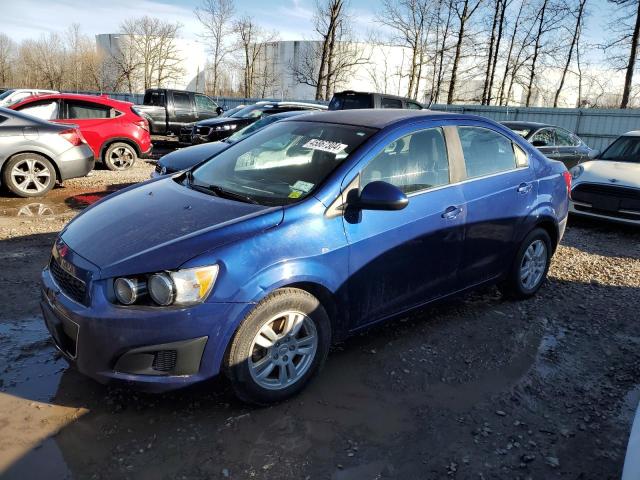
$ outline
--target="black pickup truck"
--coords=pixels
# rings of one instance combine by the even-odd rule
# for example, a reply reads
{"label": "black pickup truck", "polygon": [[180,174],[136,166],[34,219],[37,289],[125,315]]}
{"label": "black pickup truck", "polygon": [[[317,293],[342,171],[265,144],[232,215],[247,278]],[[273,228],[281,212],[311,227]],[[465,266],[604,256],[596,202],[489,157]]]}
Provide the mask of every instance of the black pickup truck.
{"label": "black pickup truck", "polygon": [[203,94],[189,91],[165,89],[148,89],[145,93],[143,105],[135,105],[134,110],[149,121],[151,135],[178,135],[183,125],[218,116],[224,111],[211,98]]}

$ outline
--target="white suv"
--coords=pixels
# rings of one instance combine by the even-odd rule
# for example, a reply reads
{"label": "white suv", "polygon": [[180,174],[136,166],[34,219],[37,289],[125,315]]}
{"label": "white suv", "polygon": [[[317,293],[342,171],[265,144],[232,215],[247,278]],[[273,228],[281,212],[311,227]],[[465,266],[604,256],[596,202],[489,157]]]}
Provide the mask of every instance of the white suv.
{"label": "white suv", "polygon": [[31,96],[38,95],[55,94],[60,92],[52,90],[36,89],[10,89],[0,94],[0,106],[4,107],[8,107],[25,99]]}

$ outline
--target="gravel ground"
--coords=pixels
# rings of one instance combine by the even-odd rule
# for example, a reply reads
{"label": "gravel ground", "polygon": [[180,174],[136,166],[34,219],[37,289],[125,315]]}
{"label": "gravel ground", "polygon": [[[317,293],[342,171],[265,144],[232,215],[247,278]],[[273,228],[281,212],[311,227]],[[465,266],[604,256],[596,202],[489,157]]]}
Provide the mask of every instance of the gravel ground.
{"label": "gravel ground", "polygon": [[640,393],[640,325],[637,320],[640,297],[640,230],[571,219],[565,237],[554,258],[548,281],[535,298],[522,302],[505,301],[493,287],[428,309],[365,333],[335,347],[322,374],[303,394],[288,402],[265,409],[250,408],[236,401],[222,377],[187,390],[155,396],[101,386],[71,370],[55,353],[38,313],[38,272],[46,261],[56,233],[82,208],[111,191],[148,178],[153,166],[142,161],[129,173],[98,171],[92,177],[68,181],[44,199],[30,200],[0,197],[0,351],[0,478],[163,478],[428,479],[619,479],[629,431]]}

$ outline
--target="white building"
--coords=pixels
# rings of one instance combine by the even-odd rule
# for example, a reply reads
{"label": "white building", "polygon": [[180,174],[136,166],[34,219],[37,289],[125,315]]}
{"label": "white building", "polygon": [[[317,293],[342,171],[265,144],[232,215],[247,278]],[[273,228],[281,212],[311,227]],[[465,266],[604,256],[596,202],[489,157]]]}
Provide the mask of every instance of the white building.
{"label": "white building", "polygon": [[[164,88],[172,88],[203,92],[205,87],[205,74],[207,62],[207,55],[202,44],[194,41],[178,38],[174,40],[176,49],[177,68],[181,73],[160,86]],[[128,35],[124,34],[100,34],[95,36],[98,51],[105,60],[115,59],[123,55]],[[106,68],[107,84],[113,84],[118,74],[118,69],[113,66]],[[143,85],[136,85],[136,91],[143,91]]]}

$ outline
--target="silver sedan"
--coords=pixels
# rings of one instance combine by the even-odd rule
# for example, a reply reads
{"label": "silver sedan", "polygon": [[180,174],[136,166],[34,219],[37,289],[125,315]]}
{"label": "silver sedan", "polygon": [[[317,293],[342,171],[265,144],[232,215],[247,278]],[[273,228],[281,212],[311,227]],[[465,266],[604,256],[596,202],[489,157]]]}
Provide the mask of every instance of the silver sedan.
{"label": "silver sedan", "polygon": [[84,176],[92,170],[94,165],[93,153],[77,127],[73,125],[56,124],[41,120],[29,115],[0,107],[0,184],[16,195],[23,197],[33,197],[45,195],[59,181],[76,177]]}

